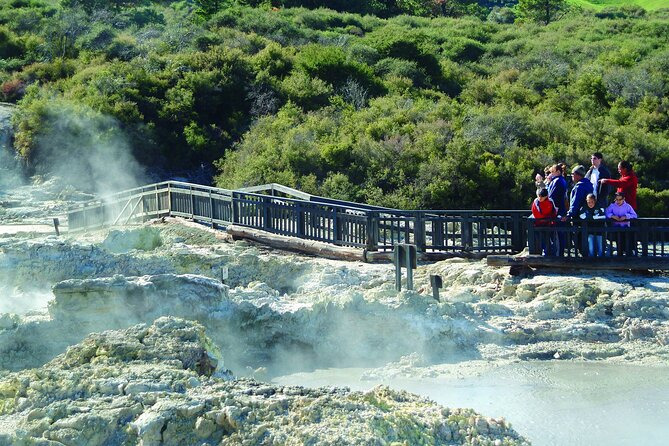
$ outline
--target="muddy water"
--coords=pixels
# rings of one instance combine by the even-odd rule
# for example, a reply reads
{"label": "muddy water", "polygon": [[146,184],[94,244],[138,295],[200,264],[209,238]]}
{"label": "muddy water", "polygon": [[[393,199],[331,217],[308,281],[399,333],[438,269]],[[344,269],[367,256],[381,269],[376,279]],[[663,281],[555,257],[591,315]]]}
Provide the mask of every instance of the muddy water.
{"label": "muddy water", "polygon": [[360,381],[365,369],[330,369],[284,376],[273,379],[275,383],[314,387],[327,385],[348,386],[356,390],[366,390],[380,383],[420,394],[448,407],[470,407],[487,416],[506,418],[518,432],[526,437],[536,446],[595,445],[669,444],[669,367],[647,367],[558,361],[515,364],[482,371],[477,376],[457,377],[449,375],[438,378],[420,379],[407,378],[371,381]]}

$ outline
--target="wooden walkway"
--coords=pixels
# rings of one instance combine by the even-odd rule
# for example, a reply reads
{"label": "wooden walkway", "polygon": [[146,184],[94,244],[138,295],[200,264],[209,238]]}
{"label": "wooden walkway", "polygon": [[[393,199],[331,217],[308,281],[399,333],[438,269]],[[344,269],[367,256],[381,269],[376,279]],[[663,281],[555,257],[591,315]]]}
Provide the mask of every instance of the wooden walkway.
{"label": "wooden walkway", "polygon": [[[104,226],[122,225],[163,216],[179,216],[216,227],[244,227],[273,234],[380,253],[392,251],[396,243],[408,243],[416,245],[423,258],[440,258],[454,256],[486,257],[490,255],[510,255],[519,253],[529,246],[532,252],[540,248],[543,238],[556,236],[555,231],[559,231],[566,247],[563,253],[565,257],[582,257],[589,229],[579,226],[566,226],[551,229],[535,228],[527,210],[486,211],[482,210],[420,210],[408,211],[385,208],[315,196],[277,184],[271,184],[236,190],[229,190],[174,181],[167,181],[137,188],[81,204],[70,210],[68,214],[69,231],[92,229]],[[661,263],[669,260],[669,219],[641,219],[635,221],[633,227],[624,231],[634,234],[634,258],[651,258]],[[607,237],[621,229],[596,229]]]}
{"label": "wooden walkway", "polygon": [[68,225],[70,231],[98,228],[103,226],[120,225],[162,216],[180,216],[216,227],[232,225],[257,229],[276,234],[323,242],[341,246],[364,248],[370,251],[392,251],[396,243],[409,243],[417,245],[419,251],[430,253],[455,253],[502,254],[520,252],[526,245],[526,211],[476,211],[472,210],[408,211],[390,209],[314,196],[277,184],[273,184],[238,190],[229,190],[173,181],[168,181],[133,189],[81,204],[68,212]]}

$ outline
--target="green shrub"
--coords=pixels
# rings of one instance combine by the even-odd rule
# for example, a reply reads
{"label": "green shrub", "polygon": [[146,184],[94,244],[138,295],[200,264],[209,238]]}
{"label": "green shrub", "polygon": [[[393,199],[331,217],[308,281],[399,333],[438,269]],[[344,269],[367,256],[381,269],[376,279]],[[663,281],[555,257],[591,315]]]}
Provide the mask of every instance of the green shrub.
{"label": "green shrub", "polygon": [[638,213],[639,217],[652,217],[665,218],[669,217],[669,190],[656,191],[648,188],[640,187],[637,192]]}
{"label": "green shrub", "polygon": [[15,34],[6,27],[0,26],[0,59],[7,59],[21,56],[24,49],[20,42]]}

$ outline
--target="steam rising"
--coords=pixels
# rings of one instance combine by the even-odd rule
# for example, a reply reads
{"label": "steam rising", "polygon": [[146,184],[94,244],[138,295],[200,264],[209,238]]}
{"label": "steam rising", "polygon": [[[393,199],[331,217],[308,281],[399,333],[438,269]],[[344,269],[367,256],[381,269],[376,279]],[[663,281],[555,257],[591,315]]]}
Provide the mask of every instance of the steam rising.
{"label": "steam rising", "polygon": [[42,132],[38,140],[38,147],[33,162],[37,173],[46,173],[59,176],[79,190],[103,195],[134,187],[145,182],[144,170],[136,160],[118,121],[111,117],[105,116],[88,108],[75,107],[67,105],[58,105],[50,108],[44,117]]}
{"label": "steam rising", "polygon": [[0,286],[0,314],[9,313],[24,314],[33,311],[42,311],[46,310],[48,302],[53,299],[53,294],[48,290],[41,290],[37,289],[24,291],[15,288]]}
{"label": "steam rising", "polygon": [[0,104],[0,190],[9,187],[21,184],[22,180],[20,173],[20,167],[18,162],[14,155],[12,147],[12,137],[11,116],[13,112],[13,107],[4,104]]}

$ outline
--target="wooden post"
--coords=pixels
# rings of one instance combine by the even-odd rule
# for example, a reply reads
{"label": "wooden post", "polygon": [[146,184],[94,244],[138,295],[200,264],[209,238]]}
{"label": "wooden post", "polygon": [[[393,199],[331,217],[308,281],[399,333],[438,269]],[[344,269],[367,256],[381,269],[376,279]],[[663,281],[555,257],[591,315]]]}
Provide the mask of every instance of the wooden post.
{"label": "wooden post", "polygon": [[269,208],[269,204],[271,199],[269,199],[263,196],[262,198],[262,202],[263,210],[262,208],[263,222],[263,229],[269,231],[270,231],[272,226],[270,221],[269,220],[271,217],[270,209]]}
{"label": "wooden post", "polygon": [[529,223],[528,226],[528,244],[529,252],[532,253],[536,253],[536,236],[535,227],[533,223]]}
{"label": "wooden post", "polygon": [[367,219],[366,224],[366,243],[368,251],[378,251],[378,213],[373,211],[367,211],[366,215]]}
{"label": "wooden post", "polygon": [[[635,231],[639,227],[638,231],[640,234],[639,238],[641,243],[641,254],[644,258],[648,256],[648,248],[650,237],[649,238],[650,229],[650,225],[647,225],[644,221],[642,225],[638,225],[637,222],[633,222],[634,227]],[[657,233],[655,230],[653,233],[653,239],[655,239]]]}
{"label": "wooden post", "polygon": [[405,249],[405,261],[407,272],[407,290],[414,290],[413,283],[413,274],[412,255],[415,260],[416,253],[416,249],[415,245],[413,246],[407,246]]}
{"label": "wooden post", "polygon": [[303,238],[305,234],[305,229],[304,225],[305,225],[304,211],[301,202],[298,201],[295,206],[296,208],[296,215],[297,233],[298,237]]}
{"label": "wooden post", "polygon": [[235,192],[231,192],[230,206],[231,210],[230,208],[231,215],[230,216],[232,225],[238,222],[238,216],[237,203],[235,200]]}
{"label": "wooden post", "polygon": [[471,220],[467,215],[463,215],[462,219],[461,228],[461,237],[462,239],[463,251],[471,251],[473,244],[472,224]]}
{"label": "wooden post", "polygon": [[581,238],[580,243],[581,241],[580,245],[581,253],[582,257],[588,257],[589,253],[588,242],[588,225],[587,221],[584,221],[580,229]]}
{"label": "wooden post", "polygon": [[333,232],[334,230],[333,239],[334,237],[333,243],[338,244],[342,242],[340,222],[338,216],[339,209],[336,205],[333,208]]}
{"label": "wooden post", "polygon": [[403,250],[399,244],[395,244],[393,254],[393,261],[395,269],[395,286],[397,292],[401,291],[401,272],[402,258]]}
{"label": "wooden post", "polygon": [[210,219],[211,227],[214,228],[214,207],[212,193],[211,189],[209,189],[210,212]]}
{"label": "wooden post", "polygon": [[195,213],[194,206],[194,197],[192,189],[192,186],[189,186],[189,192],[191,200],[191,219],[194,220],[194,211]]}
{"label": "wooden post", "polygon": [[430,282],[432,289],[433,294],[433,298],[438,301],[440,301],[439,293],[439,289],[443,287],[443,283],[442,278],[440,275],[430,275]]}
{"label": "wooden post", "polygon": [[512,216],[512,251],[518,253],[516,252],[520,252],[524,249],[523,236],[523,232],[520,215],[514,213]]}
{"label": "wooden post", "polygon": [[55,231],[57,236],[60,236],[59,227],[59,219],[57,218],[53,218],[53,222]]}
{"label": "wooden post", "polygon": [[171,216],[172,214],[172,187],[171,183],[167,183],[167,211]]}
{"label": "wooden post", "polygon": [[432,221],[432,243],[433,247],[438,247],[445,246],[444,235],[446,224],[441,220],[436,219]]}
{"label": "wooden post", "polygon": [[415,244],[419,252],[424,252],[426,248],[426,233],[425,220],[422,213],[418,212],[416,215],[414,223],[414,234]]}

